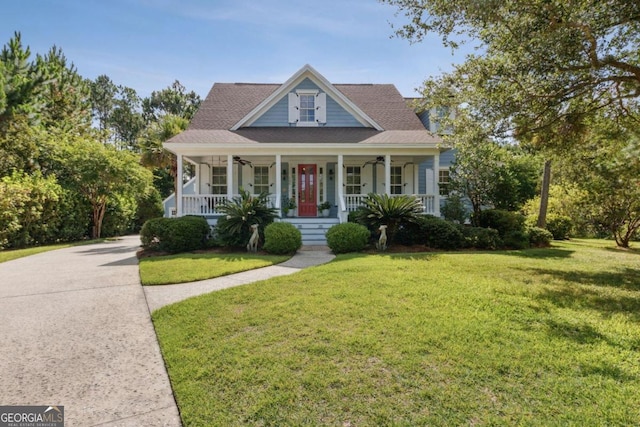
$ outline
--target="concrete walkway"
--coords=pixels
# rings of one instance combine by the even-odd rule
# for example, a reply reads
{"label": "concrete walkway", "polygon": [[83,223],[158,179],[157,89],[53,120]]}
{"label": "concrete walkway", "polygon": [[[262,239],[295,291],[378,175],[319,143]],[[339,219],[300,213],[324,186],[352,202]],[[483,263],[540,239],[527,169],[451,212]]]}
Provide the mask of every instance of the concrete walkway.
{"label": "concrete walkway", "polygon": [[150,311],[154,311],[159,308],[191,297],[227,288],[246,284],[278,276],[287,275],[294,273],[304,268],[321,264],[331,261],[334,257],[326,247],[307,247],[299,251],[290,259],[286,262],[281,264],[248,271],[225,276],[217,278],[182,284],[158,286],[145,286],[144,290]]}
{"label": "concrete walkway", "polygon": [[295,272],[303,268],[328,262],[334,257],[325,247],[299,251],[287,263],[195,283],[141,288],[139,279],[138,264],[135,254],[140,245],[139,236],[128,236],[117,241],[56,250],[0,264],[0,335],[3,339],[0,357],[0,405],[64,405],[66,426],[182,426],[150,316],[150,310],[200,294]]}
{"label": "concrete walkway", "polygon": [[0,354],[0,405],[64,405],[66,426],[181,426],[179,416],[140,282],[135,252],[140,246],[139,236],[131,236],[117,241],[56,250],[0,264],[0,335],[3,339]]}

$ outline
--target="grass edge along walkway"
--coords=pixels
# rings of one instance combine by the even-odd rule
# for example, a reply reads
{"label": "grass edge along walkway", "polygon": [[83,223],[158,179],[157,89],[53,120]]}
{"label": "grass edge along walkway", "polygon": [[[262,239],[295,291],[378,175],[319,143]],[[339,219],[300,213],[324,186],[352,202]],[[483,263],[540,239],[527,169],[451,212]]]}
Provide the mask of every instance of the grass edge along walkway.
{"label": "grass edge along walkway", "polygon": [[640,346],[640,257],[634,252],[611,249],[599,241],[573,241],[542,250],[436,253],[392,255],[341,255],[333,262],[293,274],[197,297],[154,311],[153,320],[185,425],[461,425],[465,424],[498,425],[639,425],[640,366],[636,363]]}
{"label": "grass edge along walkway", "polygon": [[180,254],[143,258],[139,260],[139,267],[141,282],[144,286],[155,285],[177,284],[197,281],[219,277],[250,270],[265,267],[284,262],[292,257],[287,255],[264,255],[241,253],[230,254],[210,253],[182,253]]}

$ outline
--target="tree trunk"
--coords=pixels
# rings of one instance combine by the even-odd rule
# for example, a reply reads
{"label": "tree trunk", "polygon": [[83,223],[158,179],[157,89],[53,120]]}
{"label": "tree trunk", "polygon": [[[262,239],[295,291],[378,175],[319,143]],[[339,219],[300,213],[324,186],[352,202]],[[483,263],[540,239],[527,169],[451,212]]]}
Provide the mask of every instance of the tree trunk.
{"label": "tree trunk", "polygon": [[546,160],[544,164],[543,181],[542,180],[541,196],[539,214],[537,222],[537,227],[542,228],[546,228],[546,219],[548,206],[549,190],[551,174],[551,160]]}

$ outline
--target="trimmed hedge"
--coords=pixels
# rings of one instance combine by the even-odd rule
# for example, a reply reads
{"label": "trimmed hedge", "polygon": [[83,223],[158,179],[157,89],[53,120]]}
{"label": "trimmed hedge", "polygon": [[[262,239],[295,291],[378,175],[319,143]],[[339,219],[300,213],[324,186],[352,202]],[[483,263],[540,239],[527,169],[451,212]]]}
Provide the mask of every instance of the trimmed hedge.
{"label": "trimmed hedge", "polygon": [[465,238],[465,247],[486,250],[495,250],[502,246],[502,240],[499,235],[497,230],[490,228],[460,226],[460,229]]}
{"label": "trimmed hedge", "polygon": [[366,246],[370,237],[370,231],[363,225],[348,222],[346,223],[338,224],[333,226],[327,231],[326,236],[327,243],[330,249],[336,254],[340,253],[355,252],[363,250]]}
{"label": "trimmed hedge", "polygon": [[573,221],[570,217],[559,215],[550,215],[547,217],[546,226],[547,230],[550,232],[555,240],[564,240],[569,238],[572,231],[573,225]]}
{"label": "trimmed hedge", "polygon": [[503,240],[510,234],[514,232],[525,233],[525,217],[519,213],[496,209],[490,209],[481,212],[478,219],[480,227],[496,229]]}
{"label": "trimmed hedge", "polygon": [[302,245],[302,238],[301,233],[295,226],[290,223],[284,222],[270,223],[264,230],[265,242],[263,247],[265,251],[276,255],[295,253]]}
{"label": "trimmed hedge", "polygon": [[529,238],[529,242],[532,247],[546,247],[550,246],[550,243],[553,238],[552,233],[548,230],[537,227],[530,227],[528,230]]}
{"label": "trimmed hedge", "polygon": [[450,222],[439,218],[427,216],[420,220],[420,226],[421,234],[425,237],[427,246],[436,249],[458,249],[464,246],[464,236],[457,226]]}
{"label": "trimmed hedge", "polygon": [[206,246],[206,240],[210,230],[209,226],[205,218],[196,216],[187,216],[178,218],[155,218],[148,221],[144,224],[141,230],[141,240],[143,248],[174,253],[184,252],[201,249]]}

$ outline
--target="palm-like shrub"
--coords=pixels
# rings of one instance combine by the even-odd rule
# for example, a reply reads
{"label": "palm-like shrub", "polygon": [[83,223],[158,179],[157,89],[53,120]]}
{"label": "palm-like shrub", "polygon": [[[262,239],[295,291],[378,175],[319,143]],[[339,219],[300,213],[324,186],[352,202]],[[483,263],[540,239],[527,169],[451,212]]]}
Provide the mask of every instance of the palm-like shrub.
{"label": "palm-like shrub", "polygon": [[400,226],[418,222],[423,213],[423,207],[420,201],[415,197],[407,195],[403,195],[391,197],[385,194],[378,194],[370,193],[364,201],[364,205],[355,212],[353,216],[356,222],[366,226],[370,231],[377,231],[380,225],[387,225],[387,234],[388,242],[392,242]]}
{"label": "palm-like shrub", "polygon": [[240,196],[234,198],[218,208],[222,215],[218,220],[215,231],[217,237],[223,245],[235,247],[244,247],[248,242],[251,236],[251,225],[255,224],[259,224],[260,239],[264,243],[264,229],[268,224],[272,223],[277,214],[276,210],[268,207],[268,194],[264,193],[254,197],[247,191],[240,189]]}

